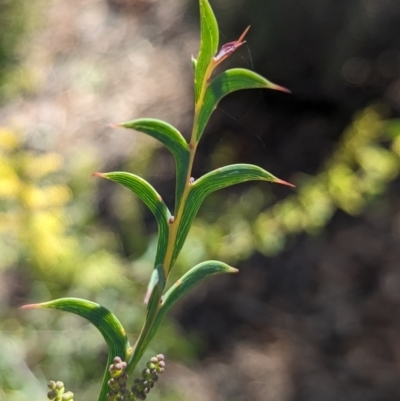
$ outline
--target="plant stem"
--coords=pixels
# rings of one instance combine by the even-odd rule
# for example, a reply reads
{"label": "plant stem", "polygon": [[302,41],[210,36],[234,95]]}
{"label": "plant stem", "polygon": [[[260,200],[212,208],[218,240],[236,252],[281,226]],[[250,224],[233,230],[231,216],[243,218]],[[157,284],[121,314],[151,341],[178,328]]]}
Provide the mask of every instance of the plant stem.
{"label": "plant stem", "polygon": [[175,202],[179,205],[175,213],[174,220],[171,222],[169,235],[167,249],[163,264],[164,270],[167,278],[171,268],[172,258],[178,232],[186,201],[191,189],[191,184],[190,180],[195,156],[197,148],[198,142],[196,138],[196,135],[198,127],[198,120],[202,103],[204,99],[205,92],[207,88],[209,79],[210,78],[215,65],[214,60],[211,59],[206,71],[203,82],[201,86],[201,92],[195,105],[194,118],[189,147],[190,156],[188,166],[187,166],[185,187],[181,199]]}
{"label": "plant stem", "polygon": [[148,309],[146,319],[136,343],[132,349],[128,363],[127,372],[132,372],[143,355],[148,344],[155,333],[152,329],[155,320],[158,315],[167,278],[172,267],[172,259],[178,233],[186,201],[191,189],[191,182],[190,182],[193,165],[198,143],[196,137],[198,126],[198,120],[200,111],[204,98],[205,92],[215,64],[212,58],[207,68],[201,88],[201,92],[195,105],[194,118],[189,147],[190,157],[187,165],[186,180],[181,199],[176,200],[177,207],[174,218],[169,224],[169,231],[167,248],[162,267],[166,278],[158,288],[156,293],[156,286],[153,290],[151,300],[148,305]]}

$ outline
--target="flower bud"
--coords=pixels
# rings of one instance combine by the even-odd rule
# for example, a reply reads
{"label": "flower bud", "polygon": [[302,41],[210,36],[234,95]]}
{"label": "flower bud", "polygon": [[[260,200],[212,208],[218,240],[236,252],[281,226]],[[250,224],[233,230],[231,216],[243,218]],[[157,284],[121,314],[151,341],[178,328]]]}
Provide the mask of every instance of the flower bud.
{"label": "flower bud", "polygon": [[58,395],[58,391],[54,389],[53,389],[47,393],[47,396],[49,400],[51,400],[56,399],[54,398]]}
{"label": "flower bud", "polygon": [[67,391],[69,392],[64,393],[61,398],[62,401],[73,401],[73,397],[74,395],[71,391]]}
{"label": "flower bud", "polygon": [[56,384],[55,381],[49,381],[47,384],[48,388],[52,390],[55,389]]}
{"label": "flower bud", "polygon": [[64,383],[61,381],[57,381],[55,384],[55,389],[59,390],[64,389]]}

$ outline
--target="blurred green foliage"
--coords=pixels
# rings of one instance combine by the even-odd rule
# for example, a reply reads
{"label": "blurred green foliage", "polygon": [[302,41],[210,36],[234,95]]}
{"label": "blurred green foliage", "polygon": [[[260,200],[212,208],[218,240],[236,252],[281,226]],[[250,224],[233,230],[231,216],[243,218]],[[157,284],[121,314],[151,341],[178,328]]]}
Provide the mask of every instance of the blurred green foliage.
{"label": "blurred green foliage", "polygon": [[[384,193],[390,181],[398,177],[400,165],[400,141],[394,134],[399,127],[392,122],[389,129],[389,123],[382,118],[383,111],[381,106],[371,106],[358,113],[349,127],[345,130],[332,155],[313,178],[304,174],[298,174],[290,181],[296,184],[293,194],[277,203],[266,188],[259,184],[251,187],[241,194],[231,194],[227,204],[217,193],[204,207],[193,227],[180,258],[180,263],[186,264],[190,259],[192,264],[205,258],[223,259],[234,265],[240,260],[248,259],[256,250],[270,257],[283,250],[289,236],[304,232],[317,235],[326,226],[337,210],[341,210],[351,215],[359,215],[375,197]],[[225,213],[218,213],[223,209]]]}
{"label": "blurred green foliage", "polygon": [[[1,237],[0,262],[3,270],[28,262],[30,271],[39,277],[46,278],[57,277],[57,282],[47,281],[47,288],[57,291],[66,286],[76,285],[85,281],[85,287],[95,290],[113,282],[113,277],[117,280],[121,273],[121,263],[116,256],[100,251],[93,251],[88,241],[101,242],[106,233],[100,233],[95,237],[73,235],[70,231],[74,210],[67,207],[72,197],[72,190],[66,184],[62,184],[60,178],[63,159],[61,155],[54,153],[37,154],[36,152],[26,149],[20,144],[15,133],[2,129],[0,133],[0,177],[1,183],[0,196],[2,200],[0,219],[0,233]],[[85,273],[78,265],[85,262]],[[103,268],[96,267],[101,259]]]}
{"label": "blurred green foliage", "polygon": [[346,129],[333,154],[315,177],[299,175],[296,180],[298,187],[298,193],[275,205],[271,209],[260,214],[255,222],[256,242],[257,249],[266,254],[273,254],[283,249],[285,236],[304,231],[313,234],[321,232],[338,208],[351,215],[359,215],[373,198],[381,194],[386,190],[388,183],[397,177],[399,173],[400,161],[395,141],[390,147],[385,146],[388,140],[386,122],[382,120],[378,107],[370,107],[356,115],[352,124]]}
{"label": "blurred green foliage", "polygon": [[[90,381],[103,373],[90,370],[89,366],[103,366],[106,358],[105,349],[101,336],[82,319],[68,314],[19,311],[15,308],[28,300],[33,301],[63,296],[88,297],[117,311],[126,328],[136,334],[144,317],[143,298],[150,269],[146,272],[129,273],[130,263],[121,259],[118,239],[112,231],[94,221],[94,210],[92,204],[96,188],[94,179],[90,180],[90,175],[98,161],[87,153],[75,158],[72,164],[76,169],[69,170],[61,155],[54,153],[39,153],[26,147],[20,142],[16,133],[2,128],[0,134],[0,279],[1,293],[0,320],[0,399],[15,400],[36,400],[45,399],[45,384],[48,379],[62,378],[75,392],[84,393],[83,399],[88,399],[97,393],[92,389],[100,383]],[[159,349],[167,350],[177,357],[184,357],[192,354],[189,343],[176,335],[172,325],[166,324],[148,354],[156,353]],[[98,358],[105,359],[96,365]]]}

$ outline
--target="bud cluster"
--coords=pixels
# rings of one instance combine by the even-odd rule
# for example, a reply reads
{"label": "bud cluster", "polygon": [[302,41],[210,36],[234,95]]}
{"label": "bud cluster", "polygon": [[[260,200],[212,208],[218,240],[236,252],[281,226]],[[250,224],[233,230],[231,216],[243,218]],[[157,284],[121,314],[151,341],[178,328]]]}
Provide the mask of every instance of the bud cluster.
{"label": "bud cluster", "polygon": [[154,386],[155,382],[159,380],[159,374],[164,372],[165,366],[164,355],[160,354],[155,357],[151,358],[151,360],[146,364],[146,368],[142,372],[142,377],[134,380],[134,384],[131,389],[132,391],[132,399],[145,400],[147,395]]}
{"label": "bud cluster", "polygon": [[74,394],[70,391],[65,392],[65,390],[64,383],[60,381],[49,381],[47,385],[50,390],[47,394],[47,396],[49,400],[60,401],[73,401],[73,398]]}
{"label": "bud cluster", "polygon": [[128,364],[119,357],[114,357],[114,363],[110,365],[109,370],[111,378],[108,382],[110,389],[107,395],[107,399],[110,401],[124,401],[128,399],[128,390],[126,389],[128,376],[125,370]]}

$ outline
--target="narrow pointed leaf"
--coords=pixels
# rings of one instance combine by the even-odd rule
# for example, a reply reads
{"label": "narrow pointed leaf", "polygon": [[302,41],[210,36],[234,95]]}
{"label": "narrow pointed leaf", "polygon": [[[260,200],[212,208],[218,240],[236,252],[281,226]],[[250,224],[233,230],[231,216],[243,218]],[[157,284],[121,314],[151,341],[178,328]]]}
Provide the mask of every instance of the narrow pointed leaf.
{"label": "narrow pointed leaf", "polygon": [[170,212],[166,205],[163,201],[161,197],[151,185],[147,181],[136,175],[125,172],[112,172],[108,173],[96,173],[93,175],[102,177],[121,184],[133,191],[146,205],[154,215],[158,223],[159,237],[155,265],[162,263],[164,258],[167,246],[169,233],[168,220],[171,216]]}
{"label": "narrow pointed leaf", "polygon": [[212,260],[210,261],[202,262],[191,269],[175,283],[171,287],[165,294],[162,301],[161,314],[165,314],[172,306],[195,286],[208,277],[215,274],[224,273],[237,273],[239,270],[219,261]]}
{"label": "narrow pointed leaf", "polygon": [[125,360],[130,345],[123,327],[114,314],[104,307],[96,303],[82,299],[76,298],[63,298],[52,301],[43,303],[26,305],[21,308],[26,309],[32,309],[51,308],[66,311],[81,316],[89,321],[99,330],[106,342],[109,349],[107,367],[103,379],[102,389],[98,399],[100,401],[105,401],[107,398],[107,391],[108,387],[107,383],[110,378],[109,370],[108,369],[114,358],[118,356]]}
{"label": "narrow pointed leaf", "polygon": [[127,373],[132,372],[143,355],[154,334],[152,331],[161,305],[161,299],[166,283],[165,273],[162,265],[158,265],[153,271],[152,281],[153,279],[153,286],[148,305],[145,323],[135,345],[132,348],[132,352],[128,360]]}
{"label": "narrow pointed leaf", "polygon": [[196,136],[197,142],[201,137],[206,125],[211,115],[217,106],[219,101],[225,96],[233,92],[244,89],[267,88],[288,92],[288,90],[272,83],[260,75],[252,71],[245,69],[237,68],[228,70],[215,77],[208,85],[205,94],[202,107],[199,116]]}
{"label": "narrow pointed leaf", "polygon": [[[206,261],[194,267],[188,272],[169,289],[163,297],[161,302],[158,294],[152,297],[157,304],[153,309],[156,312],[152,314],[152,325],[148,325],[149,331],[145,334],[147,334],[143,349],[144,350],[156,333],[166,314],[176,302],[192,288],[206,278],[212,275],[220,273],[236,273],[238,270],[223,263],[218,261]],[[129,370],[136,365],[143,353],[143,351],[137,353],[136,357],[133,364],[128,363],[128,368]],[[142,337],[142,332],[140,337]]]}
{"label": "narrow pointed leaf", "polygon": [[201,92],[201,87],[204,82],[204,78],[206,74],[207,69],[218,49],[219,38],[218,25],[211,7],[208,0],[200,0],[200,26],[201,30],[200,41],[200,48],[195,73],[195,96],[196,104]]}
{"label": "narrow pointed leaf", "polygon": [[191,269],[174,284],[171,287],[164,295],[160,309],[154,324],[153,333],[155,333],[167,313],[175,303],[191,290],[194,287],[208,277],[212,275],[223,273],[237,273],[238,270],[222,262],[211,260],[199,264]]}
{"label": "narrow pointed leaf", "polygon": [[191,60],[194,73],[196,71],[197,61],[197,59],[196,59],[192,56]]}
{"label": "narrow pointed leaf", "polygon": [[192,184],[185,206],[182,217],[173,254],[171,267],[176,260],[183,245],[192,223],[202,203],[206,196],[215,191],[232,185],[255,180],[268,181],[285,185],[294,186],[291,184],[279,179],[263,169],[257,166],[248,164],[234,164],[217,169],[203,176]]}
{"label": "narrow pointed leaf", "polygon": [[124,329],[122,325],[114,314],[104,307],[96,303],[84,299],[76,298],[61,298],[52,301],[36,304],[32,304],[23,306],[22,309],[58,309],[78,315],[90,321],[100,332],[103,336],[111,351],[118,353],[115,356],[125,357],[126,350],[129,346],[128,340]]}
{"label": "narrow pointed leaf", "polygon": [[157,269],[153,269],[149,282],[147,288],[144,300],[145,305],[146,304],[148,304],[150,297],[154,288],[158,281],[158,274]]}
{"label": "narrow pointed leaf", "polygon": [[189,151],[187,142],[176,128],[169,124],[161,120],[147,118],[143,118],[119,124],[120,126],[138,131],[146,134],[158,140],[166,146],[174,156],[176,169],[176,195],[177,205],[179,204],[185,184],[187,167],[189,163]]}

